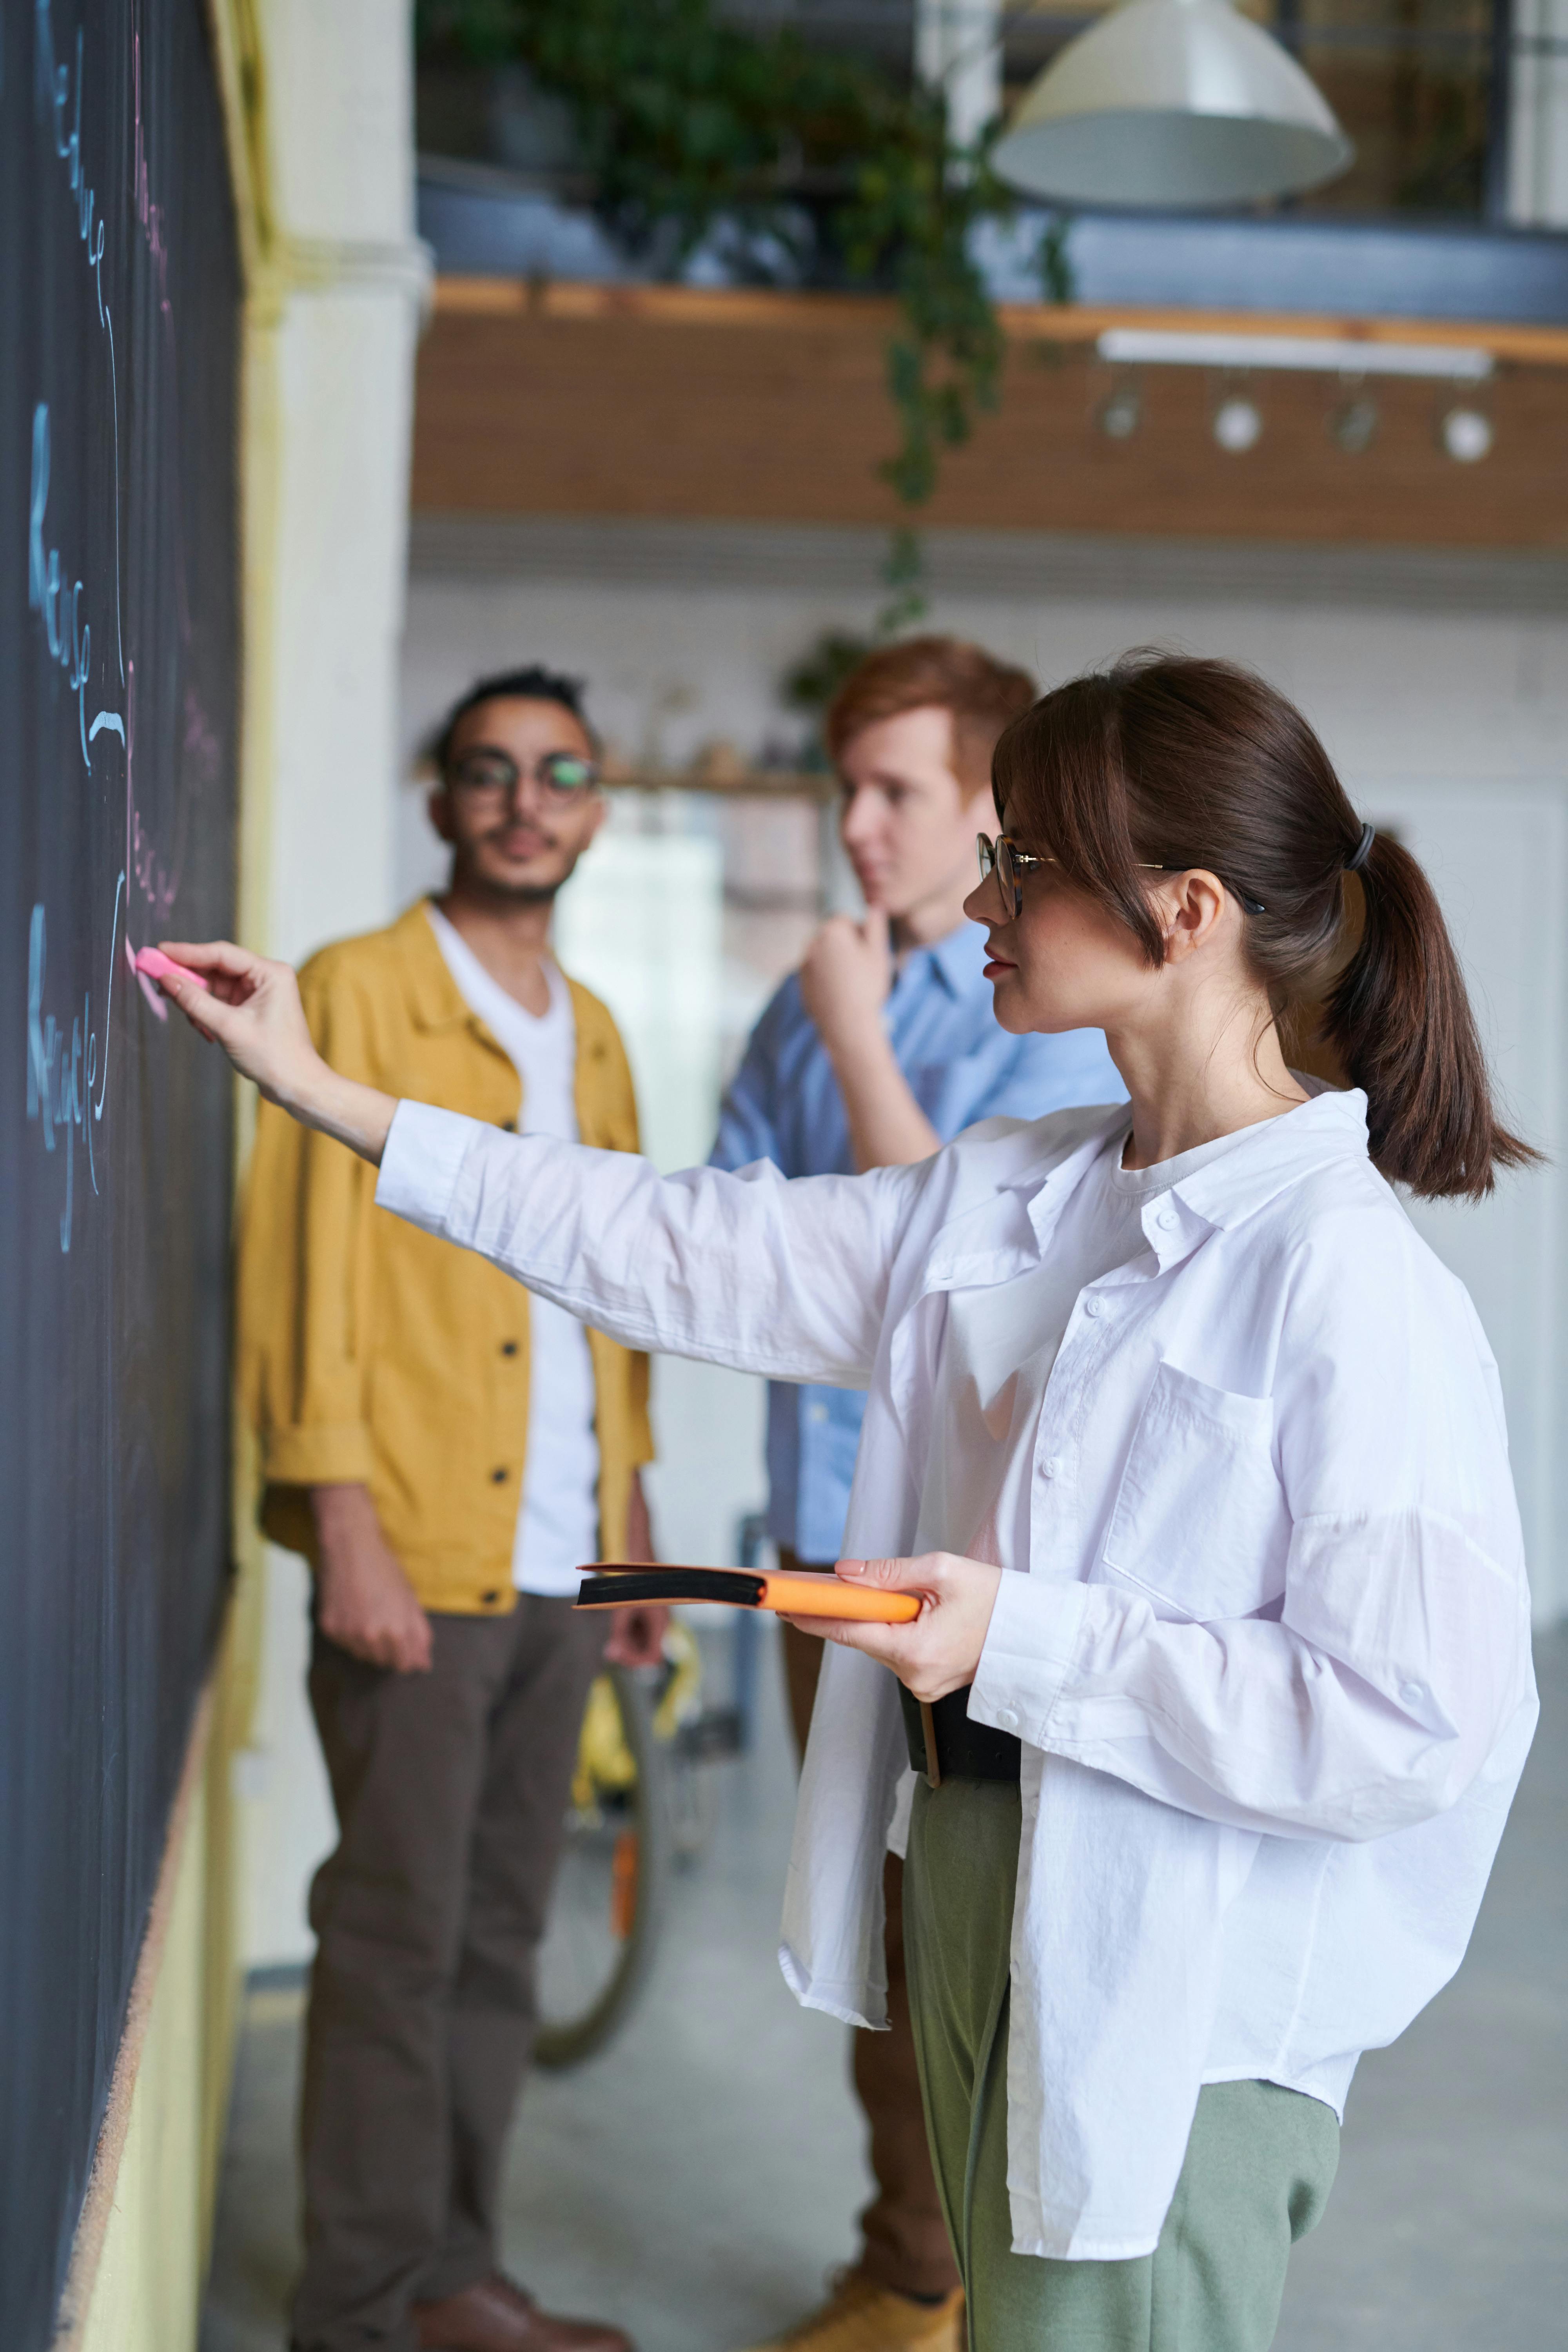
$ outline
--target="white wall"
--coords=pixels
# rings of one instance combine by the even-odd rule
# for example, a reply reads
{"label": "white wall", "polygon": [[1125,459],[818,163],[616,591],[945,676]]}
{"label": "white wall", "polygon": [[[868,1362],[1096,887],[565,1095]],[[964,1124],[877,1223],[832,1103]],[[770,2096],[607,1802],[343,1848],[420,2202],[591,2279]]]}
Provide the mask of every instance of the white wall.
{"label": "white wall", "polygon": [[[261,137],[265,234],[251,256],[247,328],[247,726],[258,789],[247,797],[242,903],[249,942],[297,961],[328,939],[385,921],[395,906],[397,659],[403,623],[413,363],[427,259],[414,243],[411,11],[405,0],[264,0],[250,20],[260,51],[249,87]],[[304,1878],[331,1835],[324,1777],[303,1700],[307,1596],[301,1563],[275,1550],[268,1555],[265,1638],[257,1720],[236,1777],[245,1805],[241,1953],[252,1966],[304,1952]]]}

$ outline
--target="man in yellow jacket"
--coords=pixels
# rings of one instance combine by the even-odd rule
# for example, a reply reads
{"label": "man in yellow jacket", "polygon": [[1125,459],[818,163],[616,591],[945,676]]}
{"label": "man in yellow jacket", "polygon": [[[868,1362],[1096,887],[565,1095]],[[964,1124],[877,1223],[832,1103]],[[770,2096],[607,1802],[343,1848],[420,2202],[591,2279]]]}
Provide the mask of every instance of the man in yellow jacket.
{"label": "man in yellow jacket", "polygon": [[[532,2043],[535,1959],[555,1870],[585,1694],[605,1654],[605,1619],[572,1612],[582,1561],[652,1556],[637,1466],[650,1458],[647,1360],[375,1207],[364,1163],[264,1105],[249,1181],[240,1267],[240,1380],[262,1451],[265,1531],[310,1559],[316,1581],[310,1695],[332,1788],[341,1840],[310,1890],[315,1935],[302,2112],[306,2261],[292,2315],[294,2352],[630,2352],[613,2326],[547,2315],[500,2270],[495,2214],[502,2147]],[[636,1151],[638,1129],[630,1075],[612,1016],[549,957],[551,903],[603,821],[594,748],[576,683],[536,668],[483,681],[456,707],[438,737],[431,818],[453,851],[450,887],[382,931],[323,950],[300,976],[316,1042],[338,1067],[383,1088],[511,1128]],[[631,1664],[658,1654],[662,1618],[617,1619],[612,1654]]]}

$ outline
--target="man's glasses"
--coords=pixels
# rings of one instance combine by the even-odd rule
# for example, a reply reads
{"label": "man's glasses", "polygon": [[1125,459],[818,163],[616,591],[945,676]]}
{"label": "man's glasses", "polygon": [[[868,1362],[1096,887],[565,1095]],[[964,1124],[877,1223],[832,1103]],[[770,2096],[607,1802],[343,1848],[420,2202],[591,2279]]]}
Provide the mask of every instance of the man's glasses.
{"label": "man's glasses", "polygon": [[507,754],[497,750],[477,749],[456,759],[446,772],[447,786],[461,793],[470,803],[503,805],[511,799],[525,775],[534,781],[547,799],[563,804],[573,803],[597,787],[601,772],[594,761],[563,751],[545,754],[530,768],[522,768]]}
{"label": "man's glasses", "polygon": [[[1004,898],[1015,920],[1021,916],[1023,904],[1022,875],[1060,862],[1057,858],[1025,851],[1003,833],[993,839],[981,833],[976,841],[980,872],[983,883],[995,874]],[[1247,913],[1262,914],[1267,911],[1265,905],[1227,885]],[[1142,870],[1161,871],[1182,870],[1150,861],[1137,861]]]}

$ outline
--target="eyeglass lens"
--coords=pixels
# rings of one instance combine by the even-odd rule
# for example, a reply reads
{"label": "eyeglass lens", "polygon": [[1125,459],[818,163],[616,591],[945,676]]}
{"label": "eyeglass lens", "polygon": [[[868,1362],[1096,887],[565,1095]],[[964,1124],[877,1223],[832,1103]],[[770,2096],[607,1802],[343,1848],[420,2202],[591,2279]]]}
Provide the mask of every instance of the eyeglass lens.
{"label": "eyeglass lens", "polygon": [[988,879],[995,873],[1005,903],[1010,906],[1016,918],[1021,911],[1021,896],[1006,835],[1000,835],[994,839],[982,834],[977,836],[977,847],[982,881]]}
{"label": "eyeglass lens", "polygon": [[[450,771],[450,782],[471,797],[498,799],[513,794],[523,772],[509,755],[496,751],[478,751],[457,761]],[[548,753],[529,772],[542,789],[553,797],[570,800],[595,785],[599,772],[593,762],[574,754]]]}

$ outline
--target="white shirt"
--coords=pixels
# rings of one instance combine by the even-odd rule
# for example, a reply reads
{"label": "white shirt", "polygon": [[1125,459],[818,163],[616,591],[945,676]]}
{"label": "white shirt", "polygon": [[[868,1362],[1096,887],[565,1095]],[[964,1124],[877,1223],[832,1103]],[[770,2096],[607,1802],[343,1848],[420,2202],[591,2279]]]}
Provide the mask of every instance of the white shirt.
{"label": "white shirt", "polygon": [[[583,1566],[598,1556],[598,1448],[595,1427],[595,1396],[589,1348],[583,1324],[547,1298],[534,1296],[529,1302],[530,1334],[528,1423],[522,1491],[514,1539],[512,1574],[516,1589],[538,1595],[576,1597]],[[468,1006],[485,1023],[517,1070],[523,1087],[519,1131],[552,1136],[574,1144],[579,1139],[574,1095],[576,1039],[570,992],[552,961],[542,961],[551,1003],[543,1016],[533,1015],[494,980],[441,910],[429,901],[426,909],[445,961]]]}
{"label": "white shirt", "polygon": [[[1239,1136],[1226,1136],[1143,1171],[1121,1168],[1127,1130],[1114,1133],[1065,1205],[1047,1255],[1005,1286],[952,1293],[941,1343],[932,1422],[939,1441],[923,1475],[914,1551],[947,1550],[1009,1568],[1027,1568],[1030,1559],[1032,1441],[1051,1371],[1077,1299],[1086,1285],[1145,1253],[1142,1205],[1238,1143]],[[1042,1469],[1047,1477],[1058,1475],[1060,1465],[1049,1457]],[[902,1851],[906,1823],[899,1822],[892,1842]]]}
{"label": "white shirt", "polygon": [[[1145,1251],[1086,1285],[1073,1302],[1037,1419],[1012,1435],[1028,1478],[1027,1550],[1002,1578],[969,1711],[1023,1739],[1022,1841],[1012,1947],[1007,2172],[1016,2251],[1071,2259],[1126,2259],[1152,2250],[1178,2175],[1200,2084],[1263,2077],[1341,2106],[1360,2051],[1392,2041],[1452,1974],[1464,1951],[1535,1721],[1526,1583],[1496,1369],[1465,1289],[1429,1251],[1367,1158],[1364,1096],[1330,1093],[1238,1135],[1231,1149],[1140,1208]],[[1126,1119],[1125,1108],[983,1123],[919,1166],[785,1182],[770,1164],[659,1178],[644,1160],[525,1138],[405,1103],[394,1118],[376,1195],[381,1204],[485,1255],[629,1346],[704,1357],[766,1376],[870,1388],[845,1544],[854,1556],[911,1552],[931,1459],[945,1329],[961,1297],[1006,1286],[1047,1260],[1068,1206]],[[780,1958],[799,1999],[853,2022],[885,2021],[881,1860],[908,1762],[893,1678],[860,1652],[829,1647],[803,1773]]]}

